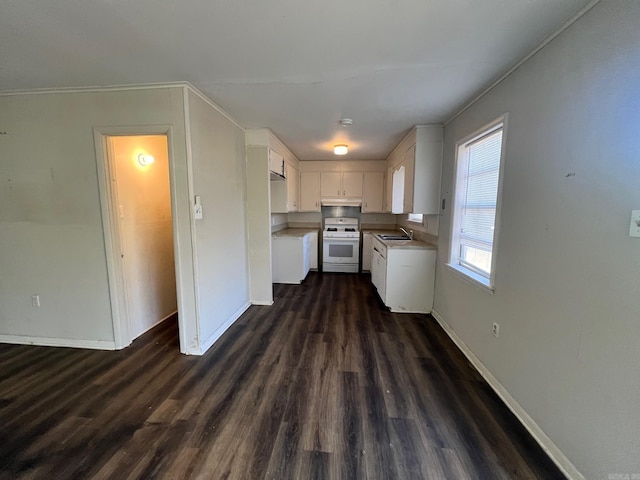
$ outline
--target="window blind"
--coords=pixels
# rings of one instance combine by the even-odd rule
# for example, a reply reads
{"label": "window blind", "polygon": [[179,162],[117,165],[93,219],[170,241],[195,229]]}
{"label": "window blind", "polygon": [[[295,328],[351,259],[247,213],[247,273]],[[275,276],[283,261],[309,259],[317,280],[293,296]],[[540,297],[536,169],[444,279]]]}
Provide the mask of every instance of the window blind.
{"label": "window blind", "polygon": [[491,267],[491,256],[494,234],[499,177],[502,136],[502,127],[466,145],[466,169],[464,179],[464,203],[462,207],[459,260],[461,265],[471,269],[484,276],[489,278]]}

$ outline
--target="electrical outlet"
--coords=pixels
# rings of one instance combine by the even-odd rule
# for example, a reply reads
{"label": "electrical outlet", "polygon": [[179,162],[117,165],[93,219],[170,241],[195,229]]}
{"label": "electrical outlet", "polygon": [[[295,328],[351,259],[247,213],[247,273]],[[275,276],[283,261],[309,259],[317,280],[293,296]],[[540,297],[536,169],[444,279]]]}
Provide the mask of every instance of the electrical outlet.
{"label": "electrical outlet", "polygon": [[38,294],[34,294],[33,296],[32,294],[32,306],[35,307],[40,307],[40,298]]}
{"label": "electrical outlet", "polygon": [[498,338],[499,336],[499,329],[500,327],[498,323],[494,322],[492,326],[492,333],[494,337]]}

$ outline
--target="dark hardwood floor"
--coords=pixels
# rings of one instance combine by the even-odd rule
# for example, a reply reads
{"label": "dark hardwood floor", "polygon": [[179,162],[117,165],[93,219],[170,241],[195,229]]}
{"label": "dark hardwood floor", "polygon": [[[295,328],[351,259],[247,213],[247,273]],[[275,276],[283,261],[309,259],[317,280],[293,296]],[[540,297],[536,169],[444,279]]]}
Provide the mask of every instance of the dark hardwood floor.
{"label": "dark hardwood floor", "polygon": [[165,322],[123,351],[111,352],[28,346],[0,345],[0,478],[86,479],[90,478],[317,479],[554,479],[564,478],[429,315],[389,314],[376,296],[366,275],[312,273],[301,286],[276,285],[274,307],[251,307],[203,358],[179,355],[175,320]]}

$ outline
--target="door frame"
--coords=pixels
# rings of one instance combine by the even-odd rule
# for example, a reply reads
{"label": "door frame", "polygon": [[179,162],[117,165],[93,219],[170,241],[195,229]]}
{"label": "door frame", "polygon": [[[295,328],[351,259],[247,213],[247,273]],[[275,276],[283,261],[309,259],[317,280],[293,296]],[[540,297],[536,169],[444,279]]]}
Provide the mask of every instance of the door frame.
{"label": "door frame", "polygon": [[110,155],[109,137],[126,136],[164,135],[167,139],[172,220],[172,227],[178,313],[178,325],[181,353],[187,353],[185,336],[187,315],[183,315],[184,297],[185,293],[181,280],[184,267],[180,253],[183,241],[178,234],[177,209],[177,193],[172,130],[171,125],[142,125],[138,126],[123,126],[93,127],[96,155],[100,202],[105,247],[108,282],[115,346],[116,350],[124,348],[132,343],[127,303],[127,298],[122,253],[116,189],[113,184],[115,168]]}

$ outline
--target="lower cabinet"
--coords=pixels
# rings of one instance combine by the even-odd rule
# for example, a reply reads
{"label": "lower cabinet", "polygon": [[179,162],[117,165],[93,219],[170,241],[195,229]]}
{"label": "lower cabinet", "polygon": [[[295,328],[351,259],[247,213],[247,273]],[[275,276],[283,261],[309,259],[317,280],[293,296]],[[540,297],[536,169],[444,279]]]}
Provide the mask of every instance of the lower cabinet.
{"label": "lower cabinet", "polygon": [[308,232],[310,233],[295,235],[272,235],[272,283],[300,284],[306,277],[310,269],[314,268],[317,269],[318,263],[318,232]]}
{"label": "lower cabinet", "polygon": [[318,270],[318,231],[307,234],[309,238],[307,255],[309,259],[309,265],[311,270]]}
{"label": "lower cabinet", "polygon": [[374,247],[372,257],[372,283],[376,288],[380,297],[385,305],[387,305],[386,296],[387,272],[387,262],[380,251]]}
{"label": "lower cabinet", "polygon": [[433,306],[433,301],[435,278],[436,250],[411,248],[388,248],[374,238],[371,259],[371,274],[372,282],[384,304],[393,312],[418,313],[430,313]]}
{"label": "lower cabinet", "polygon": [[373,234],[369,233],[363,233],[363,238],[362,269],[363,272],[370,272],[372,268],[372,261],[373,243],[372,245],[373,238]]}

